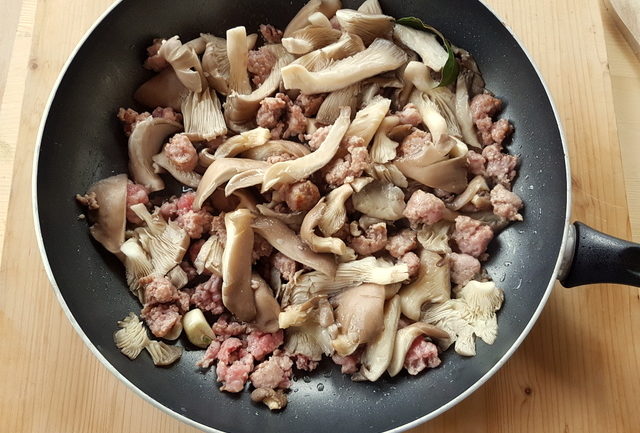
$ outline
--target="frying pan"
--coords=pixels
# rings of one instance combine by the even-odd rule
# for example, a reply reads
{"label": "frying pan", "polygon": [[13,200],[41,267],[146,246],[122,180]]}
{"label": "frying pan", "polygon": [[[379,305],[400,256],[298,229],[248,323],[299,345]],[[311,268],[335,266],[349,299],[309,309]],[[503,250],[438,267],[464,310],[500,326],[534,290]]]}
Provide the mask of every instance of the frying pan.
{"label": "frying pan", "polygon": [[[566,287],[603,281],[640,285],[640,246],[603,235],[581,224],[570,225],[570,179],[567,154],[558,117],[544,83],[522,46],[502,23],[482,2],[469,0],[381,1],[385,13],[396,17],[417,16],[439,29],[455,44],[469,50],[477,60],[489,89],[505,101],[504,117],[511,119],[517,128],[508,151],[521,155],[522,162],[514,190],[525,201],[524,221],[510,226],[491,243],[487,271],[505,292],[505,302],[498,316],[500,334],[492,346],[477,342],[477,356],[465,359],[448,350],[442,356],[442,366],[415,377],[403,375],[392,379],[384,377],[375,383],[354,383],[327,361],[309,376],[297,374],[287,409],[276,414],[251,402],[247,392],[236,395],[218,392],[214,371],[202,372],[194,364],[201,354],[185,340],[177,342],[186,348],[180,362],[167,368],[154,368],[146,355],[130,362],[113,344],[115,322],[141,307],[128,291],[120,262],[91,239],[85,223],[76,220],[79,212],[72,198],[97,180],[127,170],[127,145],[113,111],[122,106],[135,106],[131,94],[151,74],[141,68],[145,48],[153,37],[179,34],[185,41],[205,31],[223,36],[226,29],[242,24],[254,30],[263,22],[283,28],[302,5],[304,0],[271,1],[233,0],[138,0],[117,2],[97,22],[71,56],[54,89],[41,126],[34,170],[34,203],[36,227],[44,264],[63,309],[86,344],[111,372],[149,402],[188,423],[207,431],[245,432],[320,431],[402,431],[432,418],[464,399],[495,373],[516,350],[538,317],[558,277]],[[344,7],[356,8],[361,1],[344,0]]]}

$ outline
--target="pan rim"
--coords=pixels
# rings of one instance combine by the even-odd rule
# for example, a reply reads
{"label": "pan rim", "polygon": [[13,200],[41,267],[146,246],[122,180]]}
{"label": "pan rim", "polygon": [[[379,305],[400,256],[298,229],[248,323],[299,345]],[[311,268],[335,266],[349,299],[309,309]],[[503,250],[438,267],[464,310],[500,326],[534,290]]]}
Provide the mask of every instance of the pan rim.
{"label": "pan rim", "polygon": [[[136,386],[113,366],[101,353],[79,325],[67,304],[54,277],[44,245],[39,218],[37,177],[41,146],[45,127],[51,107],[62,81],[78,52],[92,33],[124,0],[115,0],[93,23],[79,40],[67,59],[53,85],[42,114],[35,145],[33,157],[31,188],[32,213],[37,243],[43,266],[60,305],[70,323],[83,342],[107,370],[136,394],[156,408],[191,426],[206,432],[221,433],[225,432],[200,423],[177,412],[162,404]],[[457,405],[476,391],[500,370],[513,355],[533,328],[546,304],[555,284],[562,263],[563,253],[567,246],[571,215],[572,192],[571,183],[571,169],[566,138],[557,107],[547,84],[532,57],[520,39],[499,15],[483,0],[477,1],[498,19],[523,51],[541,83],[549,100],[560,135],[566,175],[566,195],[564,228],[556,262],[547,287],[538,305],[526,326],[511,346],[492,368],[463,392],[437,409],[410,422],[384,432],[387,433],[399,433],[418,426],[433,419]]]}

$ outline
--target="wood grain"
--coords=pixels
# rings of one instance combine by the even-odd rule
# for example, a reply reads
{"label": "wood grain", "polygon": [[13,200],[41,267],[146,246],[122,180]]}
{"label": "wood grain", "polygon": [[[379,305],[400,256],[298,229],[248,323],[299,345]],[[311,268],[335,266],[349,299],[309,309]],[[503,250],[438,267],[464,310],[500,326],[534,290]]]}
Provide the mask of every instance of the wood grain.
{"label": "wood grain", "polygon": [[[30,53],[23,98],[12,99],[13,111],[5,108],[4,98],[0,114],[16,116],[15,163],[4,250],[0,267],[0,289],[4,294],[0,310],[0,432],[196,432],[138,398],[101,366],[74,332],[57,303],[41,266],[31,225],[30,186],[31,162],[39,118],[53,83],[69,52],[96,17],[108,6],[111,0],[40,0],[23,1],[21,23],[30,22],[26,14],[36,12],[31,48],[15,53],[12,58]],[[569,290],[558,287],[530,336],[509,363],[480,390],[443,416],[412,431],[417,432],[640,432],[640,396],[640,350],[636,344],[640,337],[640,293],[638,289],[602,285]],[[623,237],[630,237],[629,222],[599,0],[542,0],[537,2],[493,0],[488,2],[519,35],[542,70],[558,106],[570,147],[574,181],[575,217],[595,227]]]}
{"label": "wood grain", "polygon": [[628,43],[635,53],[640,56],[640,0],[608,0],[607,6],[613,13],[613,17],[621,32],[627,40]]}

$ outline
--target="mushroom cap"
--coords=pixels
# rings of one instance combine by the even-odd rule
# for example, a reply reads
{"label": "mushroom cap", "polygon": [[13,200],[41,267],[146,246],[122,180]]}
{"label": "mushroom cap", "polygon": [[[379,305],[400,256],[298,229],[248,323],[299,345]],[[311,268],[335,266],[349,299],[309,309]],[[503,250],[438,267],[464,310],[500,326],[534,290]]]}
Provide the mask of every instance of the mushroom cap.
{"label": "mushroom cap", "polygon": [[353,194],[352,201],[354,208],[358,211],[366,215],[383,220],[391,221],[395,221],[403,218],[403,212],[406,206],[404,199],[404,191],[390,182],[374,181],[365,186],[362,190]]}
{"label": "mushroom cap", "polygon": [[361,358],[361,362],[362,366],[360,372],[365,378],[373,382],[377,380],[386,370],[392,360],[397,329],[401,312],[400,303],[400,297],[397,295],[386,301],[384,309],[383,330],[376,339],[367,344]]}
{"label": "mushroom cap", "polygon": [[398,330],[395,340],[392,359],[388,368],[389,375],[393,377],[398,374],[403,367],[406,355],[412,343],[418,336],[423,335],[436,338],[449,338],[449,334],[435,326],[422,322],[417,322]]}
{"label": "mushroom cap", "polygon": [[122,353],[131,359],[135,359],[139,354],[147,345],[150,341],[144,326],[137,316],[137,315],[131,312],[122,321],[118,321],[118,327],[120,328],[114,335],[114,341]]}
{"label": "mushroom cap", "polygon": [[98,208],[89,211],[89,219],[94,223],[89,229],[92,236],[99,242],[110,252],[122,258],[120,248],[124,241],[125,236],[126,216],[127,178],[127,174],[120,174],[100,180],[92,185],[88,190],[88,194],[95,193],[95,198],[99,206]]}
{"label": "mushroom cap", "polygon": [[256,316],[253,322],[258,329],[267,333],[272,333],[278,331],[279,327],[279,322],[280,306],[273,294],[272,290],[264,279],[256,273],[252,273],[251,284],[254,289],[254,297],[256,309]]}
{"label": "mushroom cap", "polygon": [[418,320],[420,317],[422,304],[428,303],[436,303],[443,302],[450,299],[450,271],[448,262],[440,263],[442,259],[440,255],[434,252],[424,249],[420,254],[420,267],[418,275],[414,281],[402,288],[399,293],[401,302],[402,311],[405,316],[413,320]]}

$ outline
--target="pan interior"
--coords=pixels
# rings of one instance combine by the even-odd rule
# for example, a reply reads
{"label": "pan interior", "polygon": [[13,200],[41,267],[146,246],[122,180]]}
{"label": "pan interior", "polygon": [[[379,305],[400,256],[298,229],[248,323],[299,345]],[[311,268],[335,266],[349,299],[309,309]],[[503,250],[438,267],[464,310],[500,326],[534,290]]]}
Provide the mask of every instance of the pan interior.
{"label": "pan interior", "polygon": [[[488,272],[505,292],[505,303],[499,315],[499,336],[491,347],[479,341],[477,357],[464,359],[451,350],[443,354],[442,366],[415,377],[384,378],[375,383],[354,383],[328,362],[311,374],[297,373],[287,410],[275,414],[249,401],[249,393],[231,395],[217,391],[214,371],[202,372],[194,364],[201,354],[183,341],[187,349],[179,363],[168,368],[154,368],[145,353],[134,362],[123,356],[114,345],[112,335],[118,320],[140,307],[128,291],[120,262],[91,240],[85,222],[76,219],[81,211],[72,198],[100,178],[127,171],[126,139],[115,116],[118,107],[136,107],[131,97],[137,86],[151,75],[141,67],[145,49],[153,38],[180,35],[184,41],[206,31],[223,37],[226,29],[243,24],[252,33],[262,22],[284,27],[304,1],[255,2],[251,0],[139,0],[121,2],[86,39],[60,82],[43,130],[37,177],[39,217],[45,252],[60,293],[79,326],[100,353],[119,372],[152,399],[195,422],[218,430],[240,432],[269,431],[383,431],[396,428],[439,409],[474,385],[505,355],[527,326],[548,287],[561,246],[566,206],[566,170],[560,132],[547,94],[527,56],[500,21],[479,2],[466,0],[381,1],[384,12],[395,17],[416,16],[439,29],[455,44],[469,50],[477,60],[490,90],[505,101],[504,116],[511,119],[517,129],[508,151],[521,156],[522,162],[514,190],[525,201],[524,222],[510,226],[491,244]],[[356,8],[360,2],[346,1],[344,6]]]}

